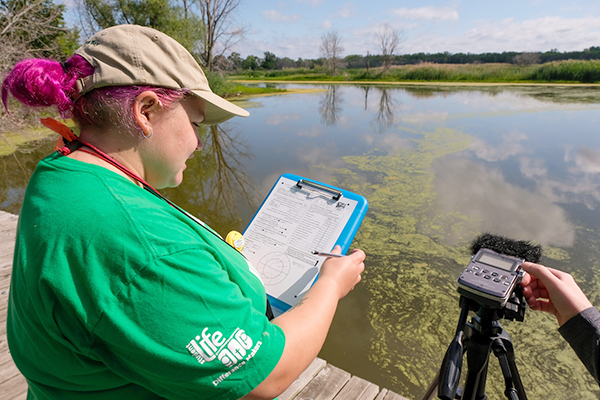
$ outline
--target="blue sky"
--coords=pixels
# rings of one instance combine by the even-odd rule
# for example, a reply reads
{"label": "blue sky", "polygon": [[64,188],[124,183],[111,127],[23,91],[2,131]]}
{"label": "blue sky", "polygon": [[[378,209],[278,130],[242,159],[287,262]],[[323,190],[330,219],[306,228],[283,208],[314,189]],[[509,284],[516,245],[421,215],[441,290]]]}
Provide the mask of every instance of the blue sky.
{"label": "blue sky", "polygon": [[[317,58],[321,56],[319,49],[322,35],[335,30],[341,38],[344,49],[342,56],[353,54],[380,54],[374,35],[386,23],[403,33],[403,40],[396,54],[451,52],[475,53],[513,51],[547,51],[553,49],[564,51],[581,50],[593,46],[600,46],[600,0],[499,0],[495,1],[475,0],[363,0],[359,1],[331,0],[242,0],[236,16],[236,24],[245,26],[248,32],[244,40],[233,49],[244,57],[251,55],[262,57],[267,50],[282,58]],[[74,0],[62,0],[68,5]]]}
{"label": "blue sky", "polygon": [[279,57],[301,58],[316,58],[320,56],[321,36],[329,31],[335,30],[342,39],[344,49],[343,55],[355,54],[380,53],[374,38],[375,33],[385,23],[403,32],[404,40],[396,54],[451,52],[475,53],[513,51],[547,51],[555,48],[561,51],[582,50],[591,46],[600,46],[600,1],[596,0],[501,0],[497,1],[473,0],[441,0],[437,1],[397,0],[336,1],[330,0],[243,0],[237,16],[239,22],[245,24],[249,29],[246,39],[234,49],[244,57],[250,54],[260,56],[267,50]]}

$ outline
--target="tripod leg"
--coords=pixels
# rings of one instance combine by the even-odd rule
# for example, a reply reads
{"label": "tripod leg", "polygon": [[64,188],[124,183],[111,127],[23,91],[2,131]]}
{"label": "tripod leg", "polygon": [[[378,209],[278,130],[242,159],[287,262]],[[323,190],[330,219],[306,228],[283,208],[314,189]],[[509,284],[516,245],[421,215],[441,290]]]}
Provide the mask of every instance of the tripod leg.
{"label": "tripod leg", "polygon": [[485,388],[487,377],[490,349],[491,351],[491,341],[487,338],[479,334],[474,332],[473,338],[467,344],[467,359],[468,371],[464,389],[460,400],[484,400],[488,397],[485,394]]}
{"label": "tripod leg", "polygon": [[527,400],[527,398],[522,383],[516,367],[514,354],[512,344],[507,334],[503,331],[498,338],[494,339],[492,346],[495,356],[498,358],[505,381],[505,396],[511,400]]}

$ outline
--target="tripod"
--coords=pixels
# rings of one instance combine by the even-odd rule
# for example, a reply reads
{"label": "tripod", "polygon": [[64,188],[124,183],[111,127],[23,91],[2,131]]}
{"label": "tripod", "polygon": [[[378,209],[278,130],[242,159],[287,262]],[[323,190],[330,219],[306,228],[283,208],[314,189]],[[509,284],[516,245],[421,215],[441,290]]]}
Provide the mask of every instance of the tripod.
{"label": "tripod", "polygon": [[[461,313],[455,336],[447,351],[440,370],[422,400],[432,399],[436,389],[439,398],[445,400],[459,399],[464,400],[486,400],[485,388],[488,370],[489,358],[491,352],[498,358],[505,382],[505,396],[510,400],[527,400],[526,395],[515,362],[514,350],[510,337],[498,322],[500,318],[504,317],[507,310],[491,307],[461,295]],[[462,359],[466,352],[468,369],[464,388],[458,389],[462,366]],[[507,303],[509,308],[507,313],[509,319],[519,319],[519,314],[511,314],[522,305],[516,297],[517,304]],[[467,320],[469,311],[478,312],[468,324]]]}

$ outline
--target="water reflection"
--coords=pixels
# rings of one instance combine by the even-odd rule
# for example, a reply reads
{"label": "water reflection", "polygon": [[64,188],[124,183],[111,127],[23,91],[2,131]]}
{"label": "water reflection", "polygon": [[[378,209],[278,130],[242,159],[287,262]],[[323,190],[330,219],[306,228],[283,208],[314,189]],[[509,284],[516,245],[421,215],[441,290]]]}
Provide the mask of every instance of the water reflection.
{"label": "water reflection", "polygon": [[0,158],[0,169],[2,172],[2,179],[0,182],[0,209],[14,214],[18,214],[24,197],[27,184],[39,160],[44,157],[52,151],[56,138],[41,140],[32,142],[20,147],[13,153]]}
{"label": "water reflection", "polygon": [[[163,189],[162,193],[194,215],[198,216],[221,234],[225,234],[232,229],[242,230],[245,225],[240,215],[241,210],[248,209],[256,210],[256,195],[253,182],[249,177],[244,166],[252,156],[244,139],[240,137],[240,131],[235,132],[235,125],[224,124],[205,128],[200,134],[201,139],[205,146],[204,150],[196,153],[194,158],[188,160],[183,183],[176,189]],[[18,215],[28,181],[39,160],[52,152],[56,138],[52,138],[33,142],[18,149],[15,153],[0,158],[0,166],[3,178],[0,184],[0,209]]]}
{"label": "water reflection", "polygon": [[[401,103],[393,97],[393,89],[385,87],[376,87],[373,89],[379,96],[379,100],[377,103],[377,107],[371,125],[375,132],[381,133],[392,126],[395,121],[395,114],[397,110],[401,105]],[[362,87],[365,91],[365,108],[368,101],[368,94],[369,90],[368,87]]]}
{"label": "water reflection", "polygon": [[171,199],[194,215],[198,216],[223,236],[233,229],[242,230],[244,225],[239,211],[247,208],[252,209],[256,208],[254,200],[256,196],[255,189],[252,179],[248,176],[245,165],[252,157],[249,148],[239,130],[232,124],[224,124],[207,127],[201,138],[204,144],[204,150],[196,152],[194,158],[188,161],[188,167],[185,172],[184,181],[178,188],[163,191],[164,195]]}
{"label": "water reflection", "polygon": [[319,104],[320,105],[319,110],[321,115],[321,119],[322,123],[328,126],[334,125],[339,121],[341,110],[342,112],[341,104],[343,101],[340,97],[335,94],[340,91],[340,87],[336,85],[332,85],[328,87],[326,92]]}
{"label": "water reflection", "polygon": [[[367,266],[362,283],[341,303],[321,356],[337,366],[410,398],[419,398],[434,376],[453,336],[459,313],[456,279],[470,259],[466,244],[482,230],[544,244],[544,263],[574,274],[593,304],[600,305],[600,142],[596,127],[600,101],[600,89],[584,87],[538,87],[346,86],[327,86],[327,92],[256,98],[248,103],[252,116],[204,132],[205,150],[190,160],[183,184],[166,195],[223,233],[233,229],[242,230],[279,175],[288,172],[333,184],[364,195],[371,206],[353,245],[367,252]],[[517,362],[529,399],[580,399],[599,398],[600,390],[557,331],[556,322],[548,315],[528,312],[523,323],[502,323],[513,340]],[[0,202],[4,210],[17,211],[29,172],[45,151],[0,158],[7,183],[0,187]],[[488,388],[489,398],[503,398],[503,380],[496,362],[492,360]]]}
{"label": "water reflection", "polygon": [[476,236],[480,232],[492,232],[509,237],[527,238],[545,246],[571,247],[575,239],[575,231],[564,209],[542,193],[531,192],[507,181],[500,170],[496,168],[490,168],[476,162],[454,157],[445,157],[432,163],[435,177],[436,209],[442,215],[464,216],[463,224],[439,225],[442,229],[427,234],[439,234],[445,243],[452,245]]}

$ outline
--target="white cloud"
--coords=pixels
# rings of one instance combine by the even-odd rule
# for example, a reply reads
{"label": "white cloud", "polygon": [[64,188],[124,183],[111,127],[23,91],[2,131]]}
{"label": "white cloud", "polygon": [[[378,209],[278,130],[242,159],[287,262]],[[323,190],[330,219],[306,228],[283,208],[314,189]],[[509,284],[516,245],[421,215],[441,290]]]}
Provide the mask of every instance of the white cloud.
{"label": "white cloud", "polygon": [[405,8],[396,9],[392,11],[395,15],[402,19],[421,20],[432,20],[438,22],[447,20],[454,21],[458,20],[459,16],[456,10],[449,8],[440,8],[429,6],[430,7],[411,8],[413,9]]}
{"label": "white cloud", "polygon": [[555,203],[554,199],[548,197],[546,193],[527,190],[506,181],[500,170],[464,160],[451,157],[445,157],[434,162],[435,182],[438,203],[442,210],[460,213],[468,217],[463,224],[449,226],[446,240],[453,242],[460,238],[471,236],[473,232],[490,232],[518,239],[533,240],[543,245],[569,246],[573,244],[575,233],[563,208]]}
{"label": "white cloud", "polygon": [[319,6],[325,2],[325,0],[296,0],[297,3],[304,4],[308,4],[313,8],[315,8]]}
{"label": "white cloud", "polygon": [[587,18],[567,19],[559,17],[547,17],[538,19],[517,22],[512,19],[506,19],[497,23],[487,22],[466,32],[463,37],[466,42],[476,43],[483,42],[486,46],[495,44],[494,48],[501,44],[511,43],[514,51],[545,51],[555,48],[573,49],[578,43],[587,42],[591,45],[598,42],[598,33],[600,25],[600,18]]}
{"label": "white cloud", "polygon": [[303,137],[314,138],[322,135],[325,133],[323,129],[321,127],[317,126],[313,126],[307,129],[298,130],[296,133],[298,136]]}
{"label": "white cloud", "polygon": [[578,168],[584,173],[592,174],[596,174],[600,173],[600,150],[585,148],[587,149],[579,149],[575,158],[575,162]]}
{"label": "white cloud", "polygon": [[509,157],[523,153],[525,150],[520,142],[527,139],[526,135],[516,132],[505,135],[502,136],[502,143],[498,145],[492,145],[479,138],[473,138],[471,143],[469,149],[475,152],[476,156],[481,159],[491,162],[508,159]]}
{"label": "white cloud", "polygon": [[414,148],[414,142],[410,139],[404,138],[396,132],[391,133],[382,134],[366,134],[362,137],[367,146],[374,148],[381,148],[386,150],[389,154],[393,154],[398,151],[404,149],[410,149]]}
{"label": "white cloud", "polygon": [[296,21],[302,18],[299,14],[289,15],[285,15],[276,10],[266,10],[262,12],[262,14],[268,21],[275,22],[291,22]]}
{"label": "white cloud", "polygon": [[519,161],[520,169],[521,173],[528,178],[532,179],[536,179],[547,176],[548,170],[543,160],[540,159],[522,158]]}
{"label": "white cloud", "polygon": [[600,149],[574,149],[568,146],[565,149],[564,161],[567,165],[568,176],[560,180],[551,178],[546,167],[541,160],[532,160],[524,158],[519,161],[520,169],[522,174],[535,182],[537,192],[553,203],[581,203],[591,210],[595,210],[600,204]]}
{"label": "white cloud", "polygon": [[339,15],[343,18],[348,18],[354,15],[355,15],[356,9],[355,5],[352,3],[344,3],[344,4],[339,12]]}
{"label": "white cloud", "polygon": [[276,114],[271,116],[266,120],[266,124],[271,125],[279,125],[287,121],[297,121],[302,119],[302,117],[298,114]]}
{"label": "white cloud", "polygon": [[325,19],[321,24],[321,28],[322,28],[327,30],[332,28],[333,24],[331,20],[329,19]]}

